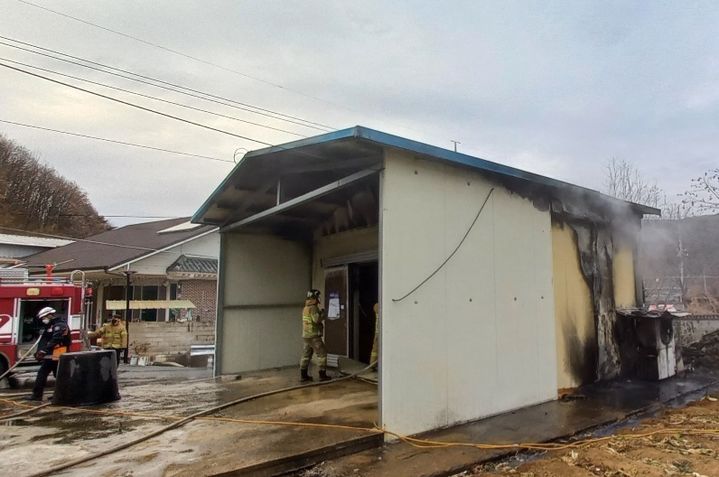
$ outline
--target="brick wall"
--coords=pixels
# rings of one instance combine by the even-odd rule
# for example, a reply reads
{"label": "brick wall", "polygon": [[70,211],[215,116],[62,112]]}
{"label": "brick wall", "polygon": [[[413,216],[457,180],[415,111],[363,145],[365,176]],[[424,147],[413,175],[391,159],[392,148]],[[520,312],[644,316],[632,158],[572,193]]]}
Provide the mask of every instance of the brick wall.
{"label": "brick wall", "polygon": [[[180,289],[178,292],[178,299],[190,300],[196,307],[192,312],[192,320],[197,321],[214,323],[216,319],[217,280],[182,280]],[[184,319],[186,315],[186,311],[182,310],[180,316]]]}
{"label": "brick wall", "polygon": [[137,354],[134,349],[134,344],[145,344],[149,346],[146,353],[141,354],[152,356],[163,354],[189,353],[191,344],[213,344],[215,329],[214,320],[210,322],[136,322],[130,323],[129,346],[131,355]]}

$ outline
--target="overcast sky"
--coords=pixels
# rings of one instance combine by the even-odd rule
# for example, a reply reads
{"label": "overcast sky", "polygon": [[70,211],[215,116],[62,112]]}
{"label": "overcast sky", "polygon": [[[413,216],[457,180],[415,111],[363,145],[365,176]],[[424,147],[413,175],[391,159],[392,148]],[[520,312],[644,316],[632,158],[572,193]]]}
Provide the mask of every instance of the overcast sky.
{"label": "overcast sky", "polygon": [[[603,168],[610,157],[627,159],[672,195],[685,190],[691,177],[719,164],[719,2],[529,2],[485,1],[426,2],[190,1],[59,1],[31,0],[37,4],[235,70],[227,71],[13,0],[0,0],[0,35],[337,128],[359,124],[447,148],[458,139],[459,151],[602,190]],[[38,131],[0,123],[0,133],[27,147],[63,175],[81,185],[101,214],[175,216],[192,214],[232,168],[232,163],[190,158]],[[0,119],[232,160],[237,148],[258,149],[262,144],[210,131],[134,109],[0,67]],[[261,123],[309,136],[321,131],[187,97],[0,45],[0,58],[18,61]],[[268,143],[286,143],[296,136],[57,77],[67,82]],[[133,219],[110,219],[115,226],[130,223]]]}

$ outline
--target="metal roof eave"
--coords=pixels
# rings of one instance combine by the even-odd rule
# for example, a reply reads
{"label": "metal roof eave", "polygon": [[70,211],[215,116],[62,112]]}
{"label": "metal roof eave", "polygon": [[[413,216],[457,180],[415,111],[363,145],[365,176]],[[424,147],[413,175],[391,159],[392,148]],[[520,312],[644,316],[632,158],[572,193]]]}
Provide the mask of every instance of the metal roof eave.
{"label": "metal roof eave", "polygon": [[268,147],[251,151],[244,155],[242,159],[228,174],[222,182],[221,182],[190,219],[191,223],[196,223],[208,225],[218,225],[213,223],[203,221],[202,218],[212,205],[217,197],[226,189],[230,182],[239,170],[246,164],[246,160],[252,158],[285,151],[289,151],[305,147],[314,146],[339,140],[355,137],[360,137],[356,134],[359,129],[365,129],[359,126],[335,131],[320,135],[289,142],[281,145]]}
{"label": "metal roof eave", "polygon": [[291,142],[276,146],[272,146],[249,152],[243,158],[233,169],[192,217],[191,222],[212,225],[216,225],[208,222],[204,222],[202,218],[242,166],[246,159],[323,144],[340,140],[354,138],[374,143],[384,147],[390,147],[500,175],[514,178],[558,189],[567,189],[596,195],[604,200],[621,202],[629,205],[638,213],[654,215],[662,215],[659,209],[640,204],[630,202],[605,195],[598,191],[487,160],[383,132],[360,126],[349,128]]}

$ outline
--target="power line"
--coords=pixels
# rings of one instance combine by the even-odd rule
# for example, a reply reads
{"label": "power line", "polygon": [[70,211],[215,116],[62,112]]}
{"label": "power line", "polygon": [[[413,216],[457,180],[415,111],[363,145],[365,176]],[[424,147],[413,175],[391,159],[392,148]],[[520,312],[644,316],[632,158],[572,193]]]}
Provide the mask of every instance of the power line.
{"label": "power line", "polygon": [[190,55],[143,39],[132,35],[108,28],[92,22],[67,14],[24,0],[16,0],[19,2],[84,24],[139,42],[149,46],[211,66],[215,67],[234,74],[275,87],[287,91],[343,109],[353,111],[352,109],[317,96],[312,95],[257,77]]}
{"label": "power line", "polygon": [[235,162],[232,160],[219,158],[171,150],[145,145],[110,139],[106,138],[77,133],[49,128],[40,126],[0,119],[0,122],[17,126],[35,129],[62,134],[106,142],[158,151],[168,153],[204,159],[222,162],[233,163]]}
{"label": "power line", "polygon": [[[83,62],[104,68],[128,74],[183,90],[239,105],[242,110],[289,122],[310,128],[321,130],[334,129],[333,127],[257,106],[199,90],[191,88],[185,86],[109,65],[97,62],[27,42],[0,35],[2,39]],[[154,84],[95,68],[50,55],[11,44],[0,42],[0,44],[32,53],[81,66],[146,84],[161,87]],[[187,95],[210,101],[210,99],[200,96]],[[173,91],[188,94],[183,92],[169,89]]]}
{"label": "power line", "polygon": [[246,120],[232,116],[196,107],[189,105],[168,100],[154,96],[145,94],[122,88],[76,76],[67,74],[57,71],[36,66],[6,58],[0,56],[0,60],[42,71],[69,78],[91,84],[111,89],[176,106],[217,116],[253,125],[301,137],[307,137],[307,136],[291,131]]}
{"label": "power line", "polygon": [[66,83],[41,75],[9,65],[1,62],[0,66],[54,83],[93,95],[128,106],[165,117],[196,126],[205,129],[268,146],[272,146],[272,144],[267,142],[227,131],[183,118],[166,113],[150,108],[99,93]]}

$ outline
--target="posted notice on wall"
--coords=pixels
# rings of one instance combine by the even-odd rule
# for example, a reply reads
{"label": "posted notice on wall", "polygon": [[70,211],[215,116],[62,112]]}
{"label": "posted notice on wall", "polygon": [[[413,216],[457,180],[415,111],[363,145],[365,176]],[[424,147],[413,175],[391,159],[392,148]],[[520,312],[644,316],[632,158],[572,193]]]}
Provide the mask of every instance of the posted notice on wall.
{"label": "posted notice on wall", "polygon": [[340,314],[340,298],[338,294],[331,293],[329,297],[327,313],[327,318],[331,320],[339,319],[341,315]]}

